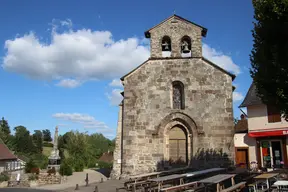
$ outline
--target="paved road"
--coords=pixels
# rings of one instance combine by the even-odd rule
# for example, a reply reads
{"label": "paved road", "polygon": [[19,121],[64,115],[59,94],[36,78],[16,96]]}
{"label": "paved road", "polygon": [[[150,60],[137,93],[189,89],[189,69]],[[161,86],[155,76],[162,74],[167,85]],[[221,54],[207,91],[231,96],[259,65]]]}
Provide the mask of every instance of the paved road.
{"label": "paved road", "polygon": [[34,187],[32,188],[37,189],[56,190],[63,190],[69,188],[75,188],[76,184],[77,184],[80,186],[86,185],[85,184],[86,173],[90,174],[89,175],[89,183],[93,183],[100,182],[102,177],[105,182],[107,179],[104,175],[94,170],[86,169],[82,172],[74,172],[73,175],[69,176],[68,177],[67,182],[65,182],[61,184],[46,185],[42,186]]}
{"label": "paved road", "polygon": [[24,188],[1,188],[0,191],[3,192],[53,192],[55,191],[47,190],[34,189]]}

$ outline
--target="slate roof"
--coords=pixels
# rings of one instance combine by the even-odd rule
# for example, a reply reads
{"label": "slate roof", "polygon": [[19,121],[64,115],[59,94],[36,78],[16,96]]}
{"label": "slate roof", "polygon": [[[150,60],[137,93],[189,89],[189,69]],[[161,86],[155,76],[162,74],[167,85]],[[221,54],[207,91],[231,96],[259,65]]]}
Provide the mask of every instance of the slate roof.
{"label": "slate roof", "polygon": [[256,85],[252,82],[252,83],[243,101],[239,107],[239,108],[244,107],[245,107],[253,105],[258,105],[263,104],[263,103],[259,97],[257,95]]}
{"label": "slate roof", "polygon": [[17,158],[8,148],[2,141],[0,138],[0,160],[16,160]]}

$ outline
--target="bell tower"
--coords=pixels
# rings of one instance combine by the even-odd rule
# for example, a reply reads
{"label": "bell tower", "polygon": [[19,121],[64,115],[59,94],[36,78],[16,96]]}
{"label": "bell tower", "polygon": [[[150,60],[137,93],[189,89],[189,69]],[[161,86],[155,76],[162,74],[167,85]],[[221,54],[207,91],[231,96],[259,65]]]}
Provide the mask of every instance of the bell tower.
{"label": "bell tower", "polygon": [[202,57],[202,37],[205,37],[207,33],[207,29],[203,27],[176,15],[172,15],[172,16],[145,32],[145,37],[150,39],[151,53],[150,58],[174,58],[187,57],[189,58]]}

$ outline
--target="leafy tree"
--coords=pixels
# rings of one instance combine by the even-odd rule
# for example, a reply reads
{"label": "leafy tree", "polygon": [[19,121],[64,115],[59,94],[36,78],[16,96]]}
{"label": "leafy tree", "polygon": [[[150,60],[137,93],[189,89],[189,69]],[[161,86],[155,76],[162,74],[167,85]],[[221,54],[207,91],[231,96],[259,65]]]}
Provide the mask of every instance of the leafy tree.
{"label": "leafy tree", "polygon": [[12,132],[10,132],[10,128],[7,120],[3,119],[5,118],[3,116],[1,121],[0,119],[0,132],[1,130],[4,134],[8,135]]}
{"label": "leafy tree", "polygon": [[25,128],[27,127],[22,126],[18,126],[14,128],[15,132],[15,148],[17,152],[27,154],[32,154],[37,152],[37,150],[33,143],[32,136],[31,138],[29,131]]}
{"label": "leafy tree", "polygon": [[7,144],[9,140],[10,132],[10,128],[7,120],[3,119],[5,118],[3,116],[1,121],[0,119],[0,139],[2,139],[5,144]]}
{"label": "leafy tree", "polygon": [[43,136],[43,140],[47,142],[51,142],[52,140],[51,133],[49,129],[44,129],[46,130],[42,130]]}
{"label": "leafy tree", "polygon": [[37,167],[37,166],[33,160],[28,160],[30,161],[26,162],[25,169],[25,173],[30,173],[32,169]]}
{"label": "leafy tree", "polygon": [[[94,158],[98,159],[103,153],[108,151],[109,150],[113,148],[113,144],[110,140],[106,138],[101,134],[96,133],[94,134],[93,134],[88,137],[88,141],[89,145],[88,147],[90,148],[89,150],[93,156]],[[96,146],[98,147],[95,147]]]}
{"label": "leafy tree", "polygon": [[288,69],[288,40],[287,36],[288,32],[288,0],[253,0],[254,12],[254,20],[255,18],[254,27],[252,33],[254,40],[253,48],[250,57],[252,67],[250,70],[251,75],[257,88],[257,92],[259,96],[265,104],[276,106],[284,115],[288,121],[288,83],[287,79]]}
{"label": "leafy tree", "polygon": [[36,147],[38,153],[42,153],[43,149],[43,142],[42,138],[43,140],[42,132],[39,130],[34,130],[34,134],[32,136],[34,144]]}
{"label": "leafy tree", "polygon": [[73,174],[73,171],[71,165],[70,166],[66,160],[63,160],[60,166],[60,170],[59,171],[60,175],[62,175],[69,176]]}

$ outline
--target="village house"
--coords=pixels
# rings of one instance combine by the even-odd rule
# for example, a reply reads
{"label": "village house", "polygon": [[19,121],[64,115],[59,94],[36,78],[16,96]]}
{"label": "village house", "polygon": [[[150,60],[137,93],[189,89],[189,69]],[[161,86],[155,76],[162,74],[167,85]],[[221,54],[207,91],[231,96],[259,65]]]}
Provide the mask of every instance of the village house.
{"label": "village house", "polygon": [[211,167],[213,159],[222,165],[226,161],[234,161],[234,132],[232,100],[232,82],[235,76],[202,56],[202,38],[207,35],[207,29],[201,26],[176,15],[172,16],[145,32],[145,37],[150,39],[150,58],[120,79],[124,87],[123,100],[119,107],[118,124],[113,168],[111,177],[117,178],[129,175],[155,171],[178,164],[199,167],[195,160],[200,160],[203,165],[208,158]]}
{"label": "village house", "polygon": [[[282,167],[286,165],[287,167],[287,145],[288,123],[281,115],[279,111],[273,106],[269,106],[265,105],[257,95],[256,91],[256,87],[254,83],[252,83],[249,89],[245,98],[239,108],[247,108],[247,119],[242,118],[236,126],[236,133],[234,139],[236,155],[235,154],[236,163],[246,163],[249,165],[253,162],[257,163],[259,167],[263,167],[269,169]],[[237,128],[239,131],[240,123],[243,131],[244,129],[245,131],[241,133],[237,132]],[[244,126],[243,124],[244,120],[246,122]]]}
{"label": "village house", "polygon": [[7,170],[8,167],[12,164],[17,161],[17,157],[13,154],[3,142],[0,138],[0,173]]}

